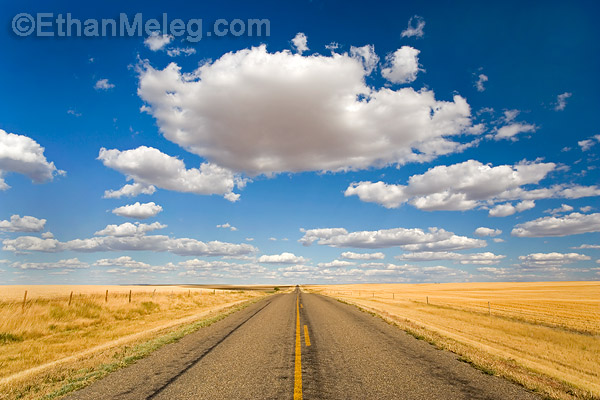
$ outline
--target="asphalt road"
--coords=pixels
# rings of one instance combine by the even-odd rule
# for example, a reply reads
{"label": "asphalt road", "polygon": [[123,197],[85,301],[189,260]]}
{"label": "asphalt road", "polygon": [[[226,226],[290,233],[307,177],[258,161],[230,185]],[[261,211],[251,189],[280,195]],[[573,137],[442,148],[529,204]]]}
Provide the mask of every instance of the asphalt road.
{"label": "asphalt road", "polygon": [[540,399],[535,395],[503,379],[485,374],[458,360],[456,355],[438,349],[369,314],[321,295],[294,292],[272,296],[157,351],[150,356],[70,395],[69,399],[356,399]]}

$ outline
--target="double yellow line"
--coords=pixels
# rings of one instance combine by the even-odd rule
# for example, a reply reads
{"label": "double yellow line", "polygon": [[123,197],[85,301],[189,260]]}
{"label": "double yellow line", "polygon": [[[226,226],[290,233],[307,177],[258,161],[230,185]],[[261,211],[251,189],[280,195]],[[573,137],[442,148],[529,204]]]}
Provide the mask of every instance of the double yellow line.
{"label": "double yellow line", "polygon": [[[302,391],[302,379],[301,356],[301,338],[300,315],[300,311],[299,294],[297,294],[296,309],[296,327],[295,350],[295,361],[294,384],[294,400],[302,400],[303,396]],[[310,346],[310,342],[307,325],[304,325],[304,331],[305,343],[307,347]]]}

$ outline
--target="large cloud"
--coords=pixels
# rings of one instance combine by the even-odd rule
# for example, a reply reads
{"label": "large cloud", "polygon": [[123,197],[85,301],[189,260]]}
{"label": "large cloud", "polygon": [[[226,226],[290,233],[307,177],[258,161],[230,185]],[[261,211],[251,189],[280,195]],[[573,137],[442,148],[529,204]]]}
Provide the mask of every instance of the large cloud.
{"label": "large cloud", "polygon": [[600,213],[588,214],[573,213],[560,217],[551,216],[540,218],[517,225],[511,232],[512,236],[525,237],[547,237],[551,236],[558,237],[593,232],[600,232]]}
{"label": "large cloud", "polygon": [[167,139],[222,167],[252,175],[306,171],[335,171],[398,164],[418,160],[425,160],[462,149],[461,144],[451,139],[468,131],[471,126],[470,108],[465,99],[457,95],[450,101],[438,101],[431,90],[372,88],[364,82],[370,68],[362,53],[301,56],[287,51],[271,53],[264,45],[225,54],[215,61],[204,64],[192,73],[183,74],[178,64],[172,63],[160,71],[146,64],[141,67],[138,94],[148,105],[142,108],[155,117],[161,131]]}
{"label": "large cloud", "polygon": [[10,220],[0,220],[0,231],[15,232],[38,232],[44,229],[46,219],[40,219],[30,216],[26,216],[12,215]]}
{"label": "large cloud", "polygon": [[483,240],[459,236],[439,228],[429,228],[428,232],[415,228],[411,229],[401,228],[373,231],[365,231],[349,232],[343,228],[324,228],[320,229],[303,230],[304,236],[298,241],[307,247],[315,242],[321,245],[326,245],[334,247],[379,248],[400,247],[409,251],[444,251],[486,247],[487,243]]}
{"label": "large cloud", "polygon": [[37,142],[27,136],[10,133],[0,129],[0,190],[5,190],[11,187],[2,179],[6,173],[13,172],[22,174],[28,176],[34,183],[40,183],[51,180],[55,174],[65,172],[57,170],[53,162],[48,162],[44,154],[44,148],[40,146]]}
{"label": "large cloud", "polygon": [[[117,170],[144,187],[150,188],[150,185],[173,191],[201,194],[220,194],[231,201],[236,201],[240,195],[231,192],[236,184],[236,179],[231,171],[210,163],[202,163],[199,169],[195,168],[187,169],[183,161],[163,153],[159,150],[151,147],[141,146],[136,149],[121,151],[115,149],[109,150],[102,148],[99,153],[98,159],[102,161],[105,166]],[[116,192],[108,192],[104,197],[120,197],[121,193],[125,194],[143,192],[143,189],[127,190],[123,188]]]}
{"label": "large cloud", "polygon": [[[396,208],[407,202],[420,210],[467,210],[502,201],[522,199],[528,200],[548,198],[576,198],[600,195],[600,188],[595,186],[557,185],[548,188],[528,189],[524,186],[538,183],[558,167],[555,163],[524,162],[514,165],[493,166],[474,160],[469,160],[464,162],[447,166],[442,165],[431,168],[423,174],[410,176],[407,185],[388,184],[383,182],[360,182],[351,184],[345,191],[346,196],[356,195],[363,201],[376,203],[388,208]],[[506,202],[505,210],[492,212],[496,215],[506,215],[527,209],[531,202],[515,206]]]}

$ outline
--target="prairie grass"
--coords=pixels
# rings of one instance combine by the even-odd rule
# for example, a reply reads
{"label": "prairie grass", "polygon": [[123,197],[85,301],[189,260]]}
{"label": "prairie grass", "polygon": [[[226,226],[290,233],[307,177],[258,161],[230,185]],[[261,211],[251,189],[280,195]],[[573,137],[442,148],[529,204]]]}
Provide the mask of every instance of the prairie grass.
{"label": "prairie grass", "polygon": [[[28,289],[28,300],[23,304],[23,290],[18,297],[10,292],[19,292],[8,286],[0,297],[0,398],[4,398],[3,393],[34,393],[38,390],[48,391],[31,387],[40,384],[38,377],[43,375],[45,383],[54,382],[53,387],[60,384],[67,376],[72,377],[73,368],[80,370],[84,367],[91,370],[111,360],[126,358],[127,349],[184,326],[215,317],[217,311],[223,312],[227,309],[266,295],[263,291],[230,291],[175,287],[64,287],[61,296],[55,287],[32,287]],[[58,371],[70,371],[66,376]],[[110,291],[107,300],[106,290]],[[129,299],[131,289],[131,303]]]}
{"label": "prairie grass", "polygon": [[552,398],[600,398],[600,282],[553,282],[549,283],[480,283],[411,285],[405,284],[309,286],[307,290],[329,295],[376,313],[418,337],[459,354],[464,360],[487,372],[501,375]]}

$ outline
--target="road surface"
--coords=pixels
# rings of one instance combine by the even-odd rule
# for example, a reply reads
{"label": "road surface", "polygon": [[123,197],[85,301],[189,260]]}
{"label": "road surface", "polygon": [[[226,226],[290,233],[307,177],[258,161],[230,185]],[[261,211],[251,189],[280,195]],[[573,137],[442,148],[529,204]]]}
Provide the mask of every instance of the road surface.
{"label": "road surface", "polygon": [[369,314],[325,296],[296,292],[275,295],[254,304],[155,352],[150,356],[70,395],[67,399],[169,399],[404,399],[540,399],[535,395],[503,379],[485,374],[458,360],[456,355],[438,349]]}

